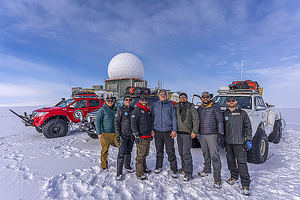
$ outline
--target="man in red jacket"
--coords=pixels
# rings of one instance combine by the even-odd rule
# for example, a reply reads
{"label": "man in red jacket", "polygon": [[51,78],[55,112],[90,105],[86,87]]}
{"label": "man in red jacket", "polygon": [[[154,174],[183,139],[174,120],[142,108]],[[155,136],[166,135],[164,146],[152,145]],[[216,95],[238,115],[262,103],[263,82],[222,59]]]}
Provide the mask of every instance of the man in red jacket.
{"label": "man in red jacket", "polygon": [[150,148],[150,143],[152,139],[151,133],[152,127],[152,117],[148,103],[148,99],[146,95],[142,95],[137,105],[137,106],[132,113],[131,118],[131,126],[137,147],[136,166],[136,174],[137,178],[141,180],[145,180],[147,177],[143,174],[145,173],[149,173],[152,171],[147,168],[146,161],[146,157],[148,156]]}

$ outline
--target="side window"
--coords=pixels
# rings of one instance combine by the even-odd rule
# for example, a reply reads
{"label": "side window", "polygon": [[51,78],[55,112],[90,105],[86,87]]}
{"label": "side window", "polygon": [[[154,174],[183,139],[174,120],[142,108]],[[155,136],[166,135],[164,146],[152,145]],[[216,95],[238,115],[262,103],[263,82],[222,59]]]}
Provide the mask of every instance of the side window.
{"label": "side window", "polygon": [[262,98],[263,97],[259,97],[260,103],[260,105],[265,106],[265,104]]}
{"label": "side window", "polygon": [[99,107],[100,105],[100,104],[99,100],[89,100],[89,107]]}
{"label": "side window", "polygon": [[259,98],[257,97],[255,97],[255,106],[259,106],[260,105]]}
{"label": "side window", "polygon": [[86,100],[80,100],[76,102],[71,106],[74,108],[84,108],[88,105],[87,104]]}

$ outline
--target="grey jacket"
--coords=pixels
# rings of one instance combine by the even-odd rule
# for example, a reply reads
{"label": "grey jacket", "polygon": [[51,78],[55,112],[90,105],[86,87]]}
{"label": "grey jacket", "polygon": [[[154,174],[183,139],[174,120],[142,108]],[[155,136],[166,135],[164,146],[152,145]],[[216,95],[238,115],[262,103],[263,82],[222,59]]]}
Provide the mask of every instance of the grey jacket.
{"label": "grey jacket", "polygon": [[173,131],[177,132],[177,123],[175,106],[170,102],[168,101],[158,101],[152,104],[151,111],[153,122],[153,130],[162,132]]}
{"label": "grey jacket", "polygon": [[194,132],[192,133],[198,134],[199,128],[199,118],[198,113],[193,103],[186,102],[187,109],[186,110],[186,116],[184,120],[182,120],[182,116],[181,112],[183,112],[184,111],[180,111],[180,103],[179,103],[175,106],[176,110],[177,118],[178,132],[190,133]]}
{"label": "grey jacket", "polygon": [[211,100],[211,103],[207,106],[205,107],[203,104],[199,106],[198,111],[200,123],[199,126],[199,134],[206,135],[219,134],[217,133],[223,134],[224,132],[223,115],[221,109],[219,105],[214,103]]}
{"label": "grey jacket", "polygon": [[245,144],[247,140],[252,140],[252,129],[250,120],[247,113],[239,108],[237,108],[232,112],[228,109],[226,110],[224,114],[225,134],[225,143],[230,144]]}

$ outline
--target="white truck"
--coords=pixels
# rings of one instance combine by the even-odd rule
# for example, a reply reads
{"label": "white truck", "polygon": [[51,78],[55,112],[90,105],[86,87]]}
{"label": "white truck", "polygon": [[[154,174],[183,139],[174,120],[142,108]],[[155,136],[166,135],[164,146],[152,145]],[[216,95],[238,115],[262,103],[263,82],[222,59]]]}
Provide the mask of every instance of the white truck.
{"label": "white truck", "polygon": [[[252,128],[253,141],[253,145],[252,149],[248,153],[248,162],[258,164],[263,163],[267,160],[269,149],[269,141],[275,144],[279,143],[282,135],[283,127],[283,120],[280,111],[273,106],[265,103],[259,91],[260,90],[244,89],[235,89],[233,90],[226,86],[222,86],[219,91],[218,89],[218,94],[213,99],[214,102],[218,103],[223,111],[227,108],[226,101],[227,97],[232,96],[236,98],[238,102],[238,106],[247,112],[251,122]],[[199,95],[194,94],[192,101],[197,108],[201,104],[201,100]]]}

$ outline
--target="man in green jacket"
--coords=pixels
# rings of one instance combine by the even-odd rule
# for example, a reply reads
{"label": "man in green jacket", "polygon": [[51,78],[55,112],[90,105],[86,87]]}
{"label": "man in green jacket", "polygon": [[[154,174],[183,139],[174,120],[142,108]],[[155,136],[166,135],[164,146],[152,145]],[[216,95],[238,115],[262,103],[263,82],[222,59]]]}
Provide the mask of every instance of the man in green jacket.
{"label": "man in green jacket", "polygon": [[107,169],[107,164],[108,166],[107,159],[109,147],[112,142],[113,142],[118,148],[119,144],[117,140],[117,136],[115,133],[114,120],[115,118],[116,108],[114,107],[116,100],[114,97],[108,96],[106,99],[104,106],[99,109],[96,119],[95,124],[98,136],[100,140],[101,146],[101,167],[103,171]]}
{"label": "man in green jacket", "polygon": [[176,111],[177,119],[178,133],[177,138],[178,150],[181,158],[181,162],[182,168],[178,171],[181,173],[185,172],[184,173],[185,175],[183,179],[184,181],[188,181],[192,178],[193,170],[193,164],[191,152],[192,144],[192,139],[196,137],[198,133],[199,129],[199,120],[198,113],[193,103],[191,103],[187,102],[188,98],[186,93],[182,93],[178,96],[180,101],[176,106]]}

